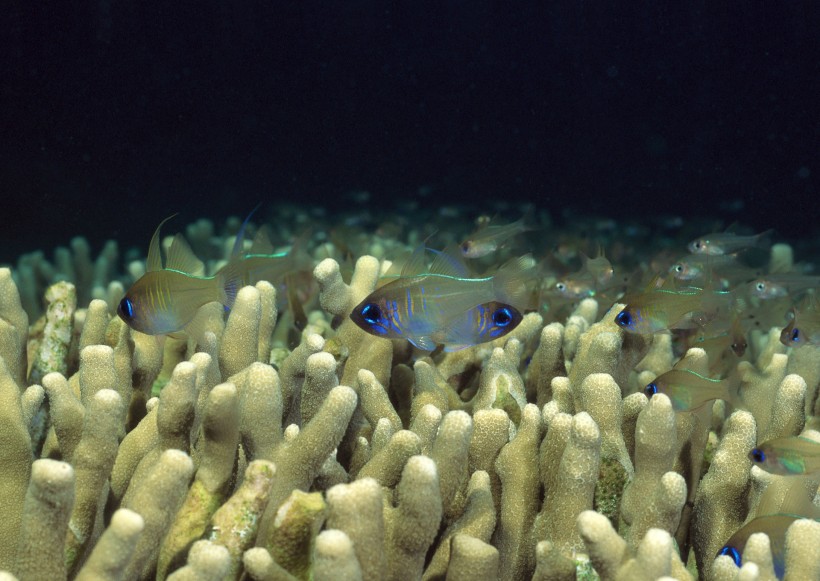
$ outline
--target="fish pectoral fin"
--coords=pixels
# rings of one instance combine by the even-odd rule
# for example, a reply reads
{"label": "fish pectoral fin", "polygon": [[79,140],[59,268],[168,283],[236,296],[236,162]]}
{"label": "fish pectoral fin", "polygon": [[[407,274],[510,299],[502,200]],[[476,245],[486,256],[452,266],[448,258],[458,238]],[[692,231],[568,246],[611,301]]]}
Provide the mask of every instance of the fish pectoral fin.
{"label": "fish pectoral fin", "polygon": [[411,344],[420,349],[427,351],[431,351],[436,348],[436,344],[431,337],[427,336],[416,336],[407,339]]}

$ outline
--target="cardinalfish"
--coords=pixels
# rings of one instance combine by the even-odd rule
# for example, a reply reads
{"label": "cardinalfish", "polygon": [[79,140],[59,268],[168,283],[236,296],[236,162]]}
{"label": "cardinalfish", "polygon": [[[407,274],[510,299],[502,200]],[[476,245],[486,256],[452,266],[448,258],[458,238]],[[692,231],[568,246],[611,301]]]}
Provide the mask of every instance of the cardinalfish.
{"label": "cardinalfish", "polygon": [[813,300],[807,308],[801,311],[793,307],[791,311],[792,318],[786,327],[781,331],[780,340],[786,346],[798,348],[807,345],[820,345],[820,309]]}
{"label": "cardinalfish", "polygon": [[506,241],[519,234],[533,229],[525,226],[523,218],[515,222],[503,225],[499,224],[489,224],[482,226],[459,245],[462,256],[473,259],[483,257],[495,251],[503,245]]}
{"label": "cardinalfish", "polygon": [[150,335],[172,334],[183,330],[192,323],[200,307],[214,301],[223,304],[227,310],[231,308],[238,292],[244,286],[254,284],[261,280],[268,280],[281,290],[284,281],[298,268],[295,262],[297,252],[281,253],[261,253],[262,249],[271,249],[262,230],[247,253],[242,250],[245,227],[251,216],[249,215],[238,232],[231,259],[214,276],[204,276],[204,264],[195,256],[180,233],[175,236],[170,246],[164,264],[160,246],[160,229],[172,216],[162,221],[155,231],[150,242],[145,274],[130,287],[117,307],[117,313],[132,329]]}
{"label": "cardinalfish", "polygon": [[763,300],[770,300],[790,296],[794,298],[814,288],[820,288],[820,276],[803,275],[792,273],[784,273],[782,274],[772,274],[764,278],[759,278],[750,283],[751,294]]}
{"label": "cardinalfish", "polygon": [[692,370],[683,368],[675,368],[662,374],[644,388],[644,394],[649,398],[658,393],[663,393],[669,398],[675,411],[682,412],[694,411],[699,409],[707,403],[719,399],[732,403],[738,399],[737,393],[740,383],[739,377],[735,373],[724,379],[715,379],[704,376]]}
{"label": "cardinalfish", "polygon": [[528,255],[512,260],[501,266],[493,275],[480,278],[470,278],[467,269],[456,256],[448,252],[435,252],[435,257],[429,269],[424,267],[424,248],[417,250],[398,275],[385,277],[389,282],[378,288],[353,309],[350,318],[362,329],[375,336],[392,339],[405,339],[422,350],[431,351],[439,344],[444,345],[444,351],[453,351],[499,338],[511,332],[521,321],[533,277],[534,260]]}
{"label": "cardinalfish", "polygon": [[771,486],[764,491],[756,511],[757,516],[746,523],[732,535],[718,552],[716,557],[727,555],[740,568],[745,547],[751,535],[757,533],[765,533],[769,538],[774,571],[778,579],[783,579],[785,572],[785,555],[786,533],[790,525],[800,519],[819,520],[820,512],[812,503],[812,498],[807,494],[805,478],[796,478],[781,499],[777,487]]}
{"label": "cardinalfish", "polygon": [[567,276],[555,284],[554,289],[555,293],[565,298],[578,299],[595,296],[597,292],[606,288],[613,279],[614,270],[609,260],[605,257],[603,249],[599,248],[598,256],[591,258],[582,252],[579,253],[582,261],[582,266],[580,270]]}
{"label": "cardinalfish", "polygon": [[709,288],[687,287],[678,290],[666,284],[659,287],[654,281],[647,290],[642,293],[627,298],[626,306],[615,318],[615,323],[627,332],[647,334],[670,329],[697,326],[703,326],[707,323],[712,322],[722,314],[728,314],[742,306],[734,291],[722,291]]}
{"label": "cardinalfish", "polygon": [[690,252],[694,254],[719,255],[725,255],[734,253],[752,248],[767,248],[770,244],[770,237],[773,231],[769,230],[759,234],[750,236],[741,236],[730,232],[714,233],[698,238],[689,243],[687,247]]}
{"label": "cardinalfish", "polygon": [[802,475],[820,472],[820,443],[803,436],[794,436],[773,439],[761,444],[750,452],[749,457],[755,465],[767,472],[780,475]]}

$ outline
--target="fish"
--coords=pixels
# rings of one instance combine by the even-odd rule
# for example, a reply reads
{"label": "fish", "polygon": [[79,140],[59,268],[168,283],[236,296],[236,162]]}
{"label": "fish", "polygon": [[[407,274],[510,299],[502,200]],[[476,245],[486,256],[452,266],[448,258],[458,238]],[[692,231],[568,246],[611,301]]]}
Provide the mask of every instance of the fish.
{"label": "fish", "polygon": [[742,308],[742,304],[734,291],[721,291],[708,288],[688,287],[677,289],[666,284],[658,287],[658,279],[650,284],[648,289],[642,293],[627,298],[626,305],[615,317],[615,323],[627,332],[642,334],[649,334],[674,328],[696,325],[702,326],[718,317],[723,311],[727,314]]}
{"label": "fish", "polygon": [[490,224],[482,226],[461,243],[459,247],[463,257],[472,259],[484,257],[495,251],[511,238],[526,231],[533,230],[524,224],[524,218],[509,224]]}
{"label": "fish", "polygon": [[690,252],[694,254],[717,255],[726,255],[752,248],[765,248],[769,246],[772,230],[768,230],[757,235],[745,236],[741,236],[730,232],[712,233],[696,239],[690,242],[687,247]]}
{"label": "fish", "polygon": [[780,475],[798,475],[815,473],[820,471],[820,443],[802,436],[795,436],[773,439],[761,444],[749,453],[749,457],[755,465],[767,472]]}
{"label": "fish", "polygon": [[669,273],[678,280],[687,281],[703,280],[708,274],[714,278],[729,279],[745,278],[747,280],[756,274],[752,269],[741,264],[734,255],[723,255],[691,254],[676,261],[669,269]]}
{"label": "fish", "polygon": [[704,376],[689,369],[675,368],[662,374],[644,388],[644,394],[649,398],[658,393],[663,393],[669,398],[675,411],[684,412],[697,410],[707,403],[719,399],[729,402],[737,400],[735,395],[740,383],[739,377],[734,374],[724,379],[715,379]]}
{"label": "fish", "polygon": [[263,232],[259,234],[248,252],[242,251],[245,228],[253,212],[252,211],[238,232],[230,260],[214,276],[204,276],[204,264],[195,256],[180,233],[175,236],[168,250],[164,264],[160,242],[160,229],[172,216],[162,221],[156,229],[150,241],[145,274],[130,287],[117,306],[117,315],[133,330],[149,335],[162,335],[179,333],[192,323],[200,307],[214,301],[221,303],[228,311],[232,306],[241,287],[263,280],[270,280],[277,287],[282,281],[282,277],[295,269],[294,259],[298,253],[292,251],[287,253],[259,252],[259,247],[270,247]]}
{"label": "fish", "polygon": [[578,299],[595,296],[600,291],[606,288],[613,278],[614,270],[611,263],[605,256],[602,248],[599,248],[596,258],[591,258],[582,252],[578,252],[582,262],[581,269],[556,282],[552,290],[559,296],[570,299]]}
{"label": "fish", "polygon": [[786,327],[782,329],[780,337],[781,343],[789,347],[799,348],[808,345],[820,345],[820,309],[812,302],[807,308],[800,312],[795,306],[790,310],[792,318]]}
{"label": "fish", "polygon": [[782,274],[772,274],[766,277],[756,279],[750,283],[750,294],[764,300],[768,300],[790,296],[794,297],[806,292],[814,288],[820,288],[820,277],[790,273],[784,273]]}
{"label": "fish", "polygon": [[358,327],[374,336],[391,339],[405,339],[420,349],[430,352],[442,344],[445,351],[454,351],[502,337],[516,328],[521,321],[528,297],[531,293],[530,284],[535,263],[529,255],[514,259],[501,266],[492,276],[472,278],[457,256],[449,252],[434,252],[435,257],[429,269],[424,268],[424,249],[416,251],[398,275],[385,276],[386,283],[371,293],[352,310],[350,317]]}
{"label": "fish", "polygon": [[769,538],[775,574],[781,580],[785,573],[785,538],[788,527],[802,516],[790,514],[774,514],[755,518],[747,523],[732,535],[718,552],[716,556],[729,556],[734,562],[736,566],[741,567],[741,558],[747,542],[751,535],[759,532],[766,533]]}
{"label": "fish", "polygon": [[769,486],[762,494],[753,518],[747,522],[735,532],[717,552],[716,557],[725,555],[731,558],[736,566],[740,567],[744,550],[750,536],[756,533],[765,533],[769,538],[775,575],[781,580],[785,575],[785,555],[786,533],[790,525],[800,519],[820,520],[820,511],[812,502],[813,493],[809,494],[807,488],[816,489],[816,484],[812,485],[806,481],[806,477],[795,477],[782,497],[776,486]]}

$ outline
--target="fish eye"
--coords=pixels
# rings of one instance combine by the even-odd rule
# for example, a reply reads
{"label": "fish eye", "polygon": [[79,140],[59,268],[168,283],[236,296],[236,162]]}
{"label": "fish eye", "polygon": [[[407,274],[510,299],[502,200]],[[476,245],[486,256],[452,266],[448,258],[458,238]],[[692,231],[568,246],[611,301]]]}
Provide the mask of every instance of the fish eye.
{"label": "fish eye", "polygon": [[798,328],[794,328],[791,335],[791,341],[794,342],[799,342],[800,340],[800,332]]}
{"label": "fish eye", "polygon": [[131,300],[127,297],[122,299],[119,305],[118,311],[124,318],[129,320],[133,318],[134,314],[133,309],[133,304]]}
{"label": "fish eye", "polygon": [[658,393],[658,388],[656,383],[654,382],[650,382],[644,389],[644,394],[649,398],[650,398],[657,393]]}
{"label": "fish eye", "polygon": [[513,320],[513,316],[509,308],[505,307],[502,307],[493,312],[492,317],[493,324],[498,327],[505,327],[509,325]]}
{"label": "fish eye", "polygon": [[722,548],[718,553],[718,556],[722,556],[725,555],[730,557],[734,562],[736,566],[740,566],[741,562],[741,557],[739,551],[735,548],[731,546],[727,545]]}
{"label": "fish eye", "polygon": [[676,264],[673,268],[677,273],[683,273],[684,271],[684,266],[680,264]]}
{"label": "fish eye", "polygon": [[755,287],[757,291],[761,292],[765,290],[765,283],[761,282],[758,282]]}
{"label": "fish eye", "polygon": [[624,309],[615,317],[615,321],[618,326],[623,327],[632,327],[634,322],[632,316],[628,310]]}
{"label": "fish eye", "polygon": [[699,249],[703,247],[703,243],[699,240],[695,242],[694,246]]}
{"label": "fish eye", "polygon": [[563,292],[567,289],[566,284],[562,282],[558,282],[555,287],[557,291]]}
{"label": "fish eye", "polygon": [[369,324],[375,324],[379,322],[382,316],[381,311],[378,305],[374,303],[368,303],[362,308],[361,313],[363,320]]}
{"label": "fish eye", "polygon": [[461,244],[461,249],[463,253],[468,253],[471,247],[469,242],[465,242]]}
{"label": "fish eye", "polygon": [[758,448],[754,448],[751,452],[751,458],[754,462],[761,463],[765,462],[766,458],[765,454],[762,450]]}

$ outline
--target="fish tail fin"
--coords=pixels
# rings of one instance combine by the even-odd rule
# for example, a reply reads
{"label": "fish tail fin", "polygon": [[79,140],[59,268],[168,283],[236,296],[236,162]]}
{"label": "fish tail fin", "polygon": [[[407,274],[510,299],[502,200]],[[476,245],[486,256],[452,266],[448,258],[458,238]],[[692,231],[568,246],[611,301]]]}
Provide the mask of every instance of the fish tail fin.
{"label": "fish tail fin", "polygon": [[526,254],[518,258],[513,259],[502,265],[493,277],[494,291],[501,300],[518,308],[526,308],[530,300],[536,279],[535,262],[531,254]]}
{"label": "fish tail fin", "polygon": [[216,299],[225,306],[225,310],[230,310],[234,303],[239,290],[248,283],[246,282],[247,269],[243,267],[243,259],[238,255],[231,258],[229,262],[219,270],[216,276],[217,282],[217,291],[218,295]]}

